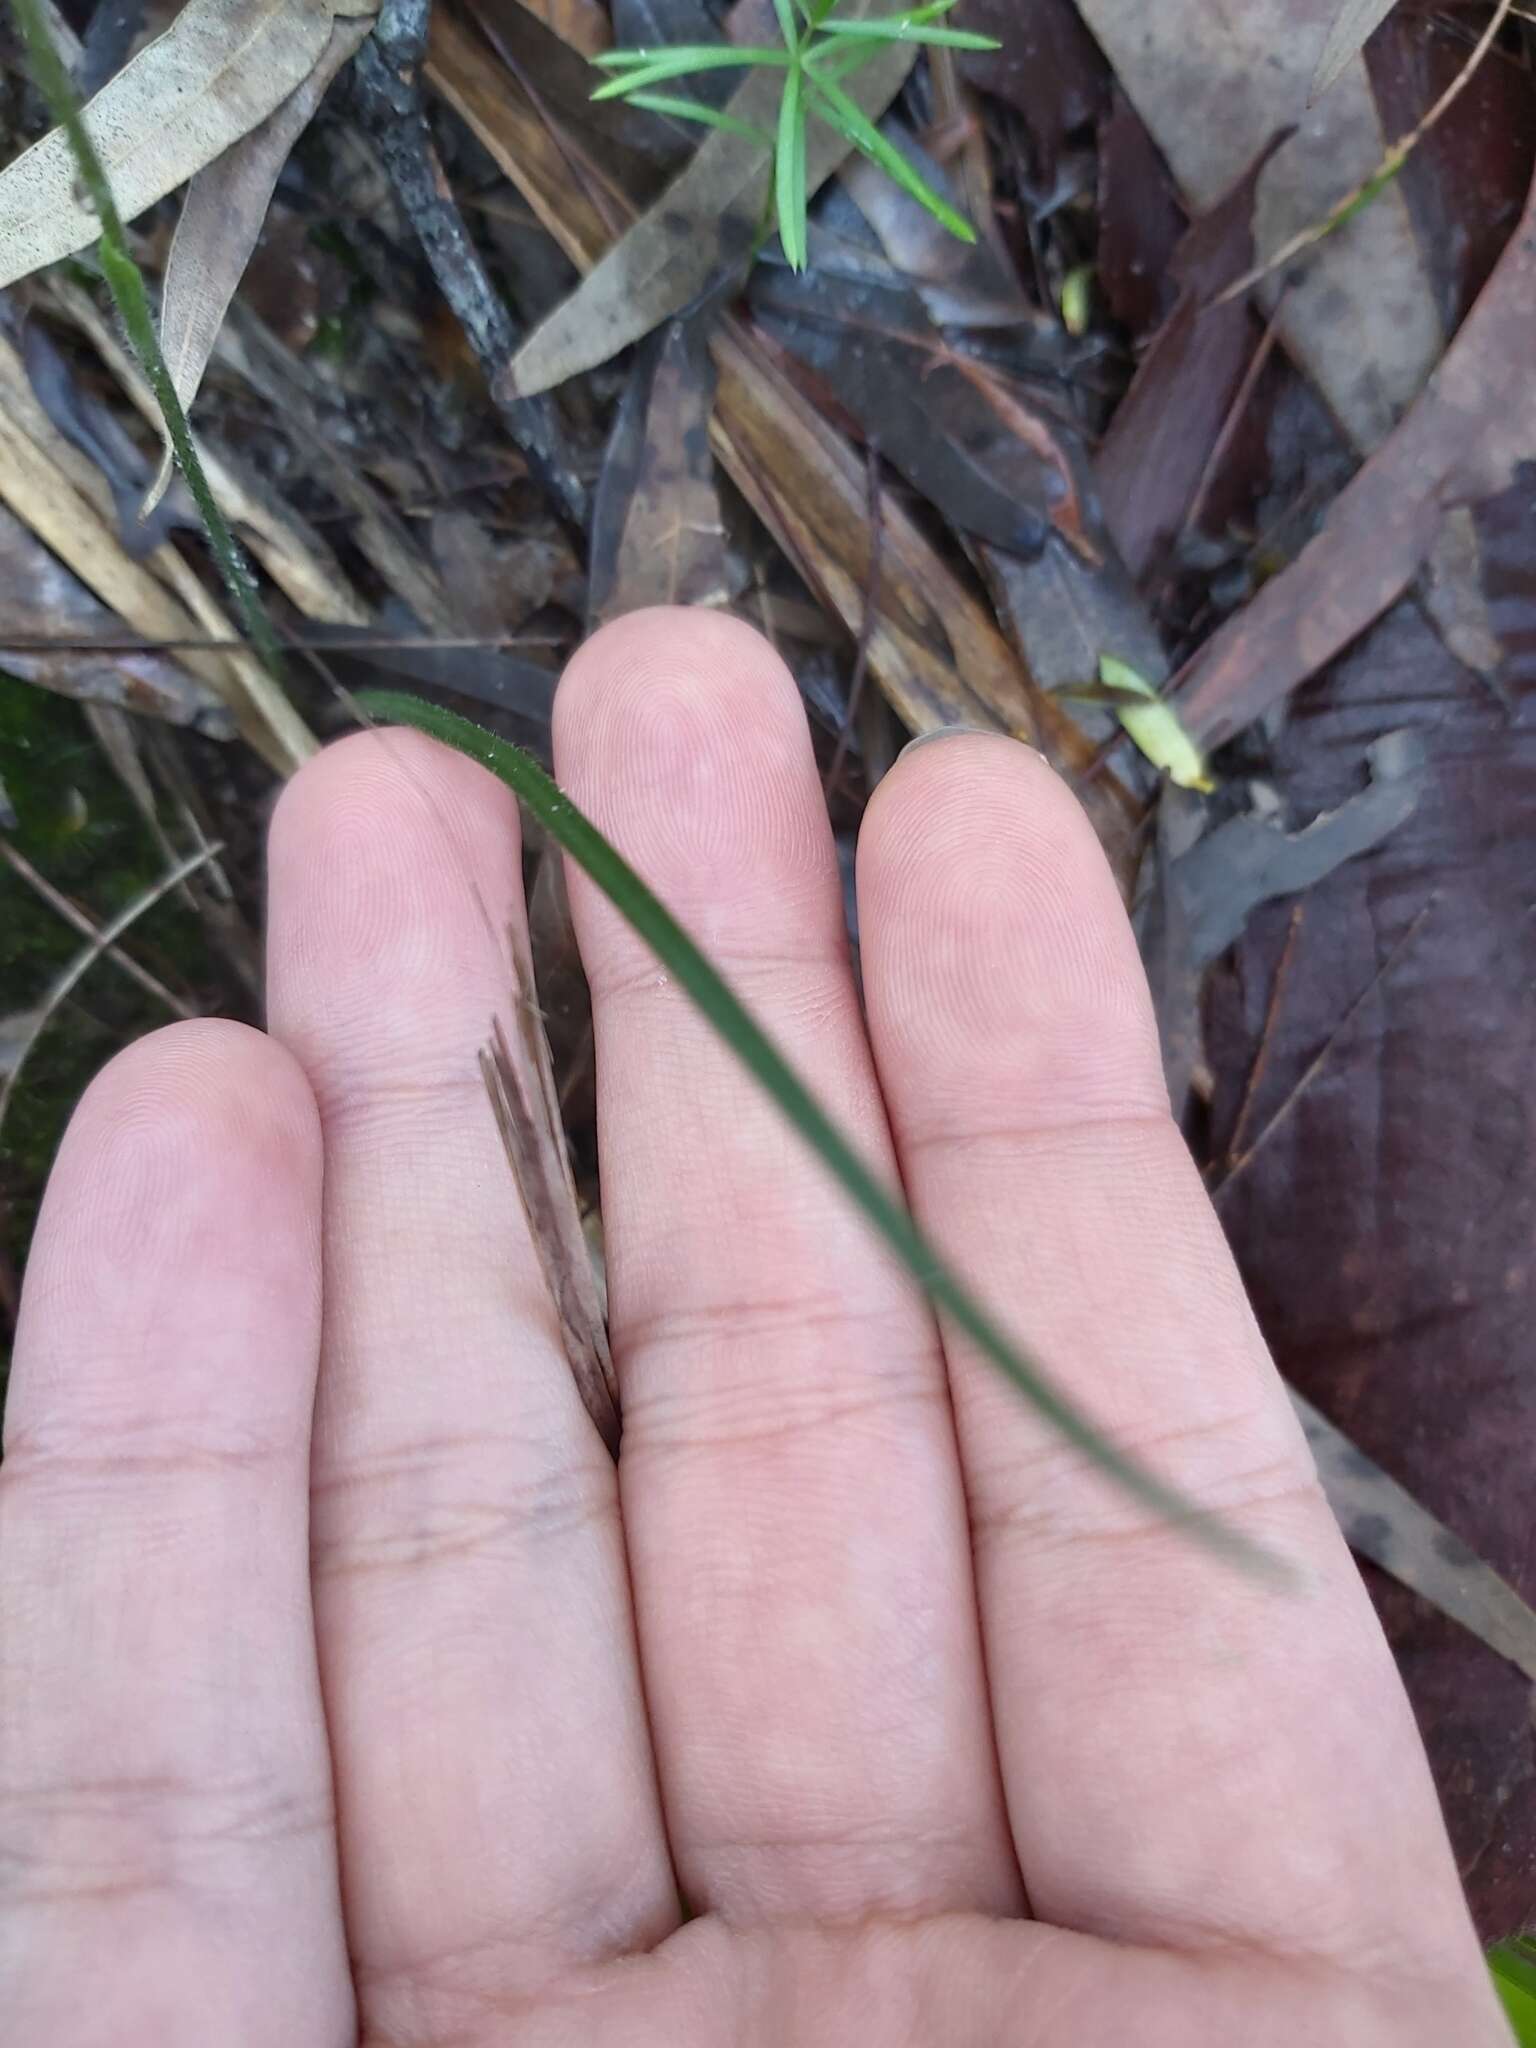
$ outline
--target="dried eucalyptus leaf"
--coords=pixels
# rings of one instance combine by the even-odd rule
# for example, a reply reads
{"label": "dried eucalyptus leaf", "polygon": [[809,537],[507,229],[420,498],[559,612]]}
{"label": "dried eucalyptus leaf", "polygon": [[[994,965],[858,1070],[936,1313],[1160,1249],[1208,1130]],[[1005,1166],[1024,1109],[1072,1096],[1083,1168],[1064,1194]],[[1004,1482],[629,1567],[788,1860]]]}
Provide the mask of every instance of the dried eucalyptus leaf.
{"label": "dried eucalyptus leaf", "polygon": [[[232,299],[260,235],[283,166],[339,69],[355,52],[370,29],[368,20],[335,19],[326,46],[309,74],[274,112],[194,177],[187,192],[165,271],[161,337],[166,362],[183,409],[190,410]],[[158,505],[172,477],[175,457],[162,426],[166,452],[144,507],[146,515]]]}
{"label": "dried eucalyptus leaf", "polygon": [[[191,0],[166,31],[147,46],[88,102],[82,113],[124,220],[131,220],[208,165],[262,122],[308,77],[330,43],[333,16],[371,15],[374,0]],[[0,288],[92,244],[100,226],[80,189],[64,131],[56,127],[0,173]]]}

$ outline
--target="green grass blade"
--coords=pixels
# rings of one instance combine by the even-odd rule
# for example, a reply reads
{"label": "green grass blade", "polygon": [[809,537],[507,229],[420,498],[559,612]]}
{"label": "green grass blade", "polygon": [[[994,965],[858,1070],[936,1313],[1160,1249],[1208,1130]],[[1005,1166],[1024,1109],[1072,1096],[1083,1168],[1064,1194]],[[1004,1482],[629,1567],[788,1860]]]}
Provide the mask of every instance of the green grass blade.
{"label": "green grass blade", "polygon": [[803,271],[807,258],[807,232],[805,142],[806,138],[803,99],[803,68],[796,63],[789,71],[780,105],[775,152],[775,200],[779,230],[785,256],[793,271]]}
{"label": "green grass blade", "polygon": [[626,95],[626,103],[659,114],[695,122],[743,137],[770,151],[774,148],[774,138],[766,132],[723,111],[712,108],[703,103],[675,96],[638,91]]}
{"label": "green grass blade", "polygon": [[831,16],[819,26],[822,36],[843,40],[896,41],[974,51],[997,51],[1002,45],[995,39],[978,33],[925,24],[907,16],[872,20],[841,21]]}
{"label": "green grass blade", "polygon": [[1528,1937],[1515,1937],[1498,1944],[1489,1952],[1488,1963],[1498,1992],[1520,2048],[1536,2048],[1536,1947]]}
{"label": "green grass blade", "polygon": [[786,52],[798,50],[801,38],[801,29],[796,19],[792,0],[774,0],[774,6]]}
{"label": "green grass blade", "polygon": [[68,142],[79,180],[100,224],[99,258],[102,272],[129,341],[162,412],[178,466],[186,478],[206,530],[211,547],[236,611],[255,649],[274,678],[281,677],[282,663],[277,640],[262,608],[251,573],[207,481],[185,414],[163,355],[143,278],[131,253],[109,181],[81,117],[79,101],[52,40],[38,0],[12,0],[37,85]]}
{"label": "green grass blade", "polygon": [[528,754],[462,717],[404,693],[369,689],[357,701],[370,717],[414,727],[473,758],[504,782],[576,864],[580,866],[652,951],[835,1178],[917,1283],[1062,1436],[1127,1493],[1225,1558],[1275,1578],[1286,1569],[1270,1551],[1192,1502],[1115,1447],[1004,1332],[921,1233],[898,1197],[891,1193],[676,920],[619,853]]}
{"label": "green grass blade", "polygon": [[696,72],[744,66],[786,67],[789,62],[788,52],[777,48],[704,45],[687,47],[658,54],[647,64],[622,71],[595,90],[591,97],[597,101],[625,97],[637,90]]}
{"label": "green grass blade", "polygon": [[806,71],[816,110],[847,140],[878,165],[899,186],[922,204],[947,230],[966,243],[975,243],[975,229],[929,186],[904,156],[886,139],[852,99],[822,70]]}

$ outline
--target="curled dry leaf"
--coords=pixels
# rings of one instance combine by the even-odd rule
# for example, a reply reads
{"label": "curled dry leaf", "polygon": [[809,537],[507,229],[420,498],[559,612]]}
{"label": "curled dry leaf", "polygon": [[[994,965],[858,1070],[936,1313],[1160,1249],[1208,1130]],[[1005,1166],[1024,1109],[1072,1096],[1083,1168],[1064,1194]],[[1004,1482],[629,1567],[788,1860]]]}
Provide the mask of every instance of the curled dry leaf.
{"label": "curled dry leaf", "polygon": [[[282,168],[340,68],[355,52],[370,29],[366,19],[335,19],[327,41],[309,73],[275,110],[191,180],[167,261],[162,298],[161,339],[165,361],[184,411],[191,408],[229,306],[259,238]],[[163,423],[164,457],[145,505],[146,516],[160,501],[174,472],[174,455]]]}
{"label": "curled dry leaf", "polygon": [[[200,453],[209,484],[226,515],[274,581],[305,617],[338,625],[367,625],[371,614],[335,554],[316,529],[214,436],[200,437]],[[154,428],[163,423],[159,406],[143,372],[90,295],[62,273],[56,273],[40,287],[48,300],[89,340],[139,414]]]}
{"label": "curled dry leaf", "polygon": [[20,354],[0,332],[0,498],[134,631],[151,641],[174,641],[205,636],[231,643],[229,650],[188,650],[181,664],[206,681],[235,714],[241,732],[278,773],[287,774],[316,747],[313,737],[254,654],[241,646],[227,616],[192,564],[171,545],[161,545],[142,563],[132,559],[117,538],[111,486],[92,458],[62,436],[37,401]]}
{"label": "curled dry leaf", "polygon": [[[131,220],[201,170],[269,117],[309,75],[328,48],[335,16],[369,16],[375,0],[191,0],[166,31],[147,46],[88,102],[82,113],[125,221]],[[91,245],[101,227],[81,192],[66,137],[56,127],[0,173],[0,287]]]}

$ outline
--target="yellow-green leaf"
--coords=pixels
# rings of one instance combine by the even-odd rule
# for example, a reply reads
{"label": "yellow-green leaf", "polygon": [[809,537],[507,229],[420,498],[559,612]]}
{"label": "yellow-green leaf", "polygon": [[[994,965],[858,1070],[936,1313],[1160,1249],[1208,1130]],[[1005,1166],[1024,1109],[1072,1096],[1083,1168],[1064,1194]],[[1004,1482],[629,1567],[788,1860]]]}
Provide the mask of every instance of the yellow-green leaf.
{"label": "yellow-green leaf", "polygon": [[1206,792],[1215,787],[1202,753],[1185,730],[1171,704],[1162,699],[1140,673],[1119,658],[1106,654],[1100,657],[1100,680],[1107,688],[1147,699],[1146,705],[1120,706],[1117,715],[1132,740],[1153,765],[1167,773],[1178,786]]}

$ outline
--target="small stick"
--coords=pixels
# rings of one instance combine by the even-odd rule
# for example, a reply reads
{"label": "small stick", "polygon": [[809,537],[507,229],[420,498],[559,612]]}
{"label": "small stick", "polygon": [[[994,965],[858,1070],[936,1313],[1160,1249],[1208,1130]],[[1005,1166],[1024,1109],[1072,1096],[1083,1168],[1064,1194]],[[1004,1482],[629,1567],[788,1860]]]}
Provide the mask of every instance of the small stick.
{"label": "small stick", "polygon": [[221,842],[190,855],[129,904],[98,933],[54,983],[26,1033],[16,1057],[0,1088],[0,1131],[4,1125],[21,1071],[47,1026],[91,966],[147,911],[222,850]]}
{"label": "small stick", "polygon": [[1179,540],[1183,540],[1198,523],[1217,472],[1247,411],[1260,378],[1272,355],[1278,339],[1280,317],[1289,292],[1288,284],[1282,289],[1248,365],[1238,385],[1216,438],[1208,454],[1180,527]]}
{"label": "small stick", "polygon": [[590,500],[550,399],[501,396],[501,375],[517,344],[513,325],[471,239],[436,152],[423,104],[420,72],[428,40],[430,0],[383,0],[376,30],[354,59],[357,107],[379,151],[399,203],[416,232],[436,280],[478,358],[502,421],[568,521],[584,531]]}
{"label": "small stick", "polygon": [[1250,1068],[1239,1110],[1226,1151],[1228,1165],[1242,1150],[1242,1143],[1265,1071],[1293,961],[1305,909],[1304,899],[1293,907],[1268,1002],[1261,1039]]}
{"label": "small stick", "polygon": [[1317,221],[1291,237],[1267,259],[1243,275],[1210,302],[1213,308],[1239,297],[1343,225],[1373,199],[1395,177],[1419,142],[1446,114],[1479,69],[1511,11],[1511,0],[1497,0],[1493,15],[1462,68],[1414,128],[1390,146],[1374,171]]}
{"label": "small stick", "polygon": [[1212,1201],[1218,1204],[1287,1118],[1310,1086],[1319,1077],[1365,1005],[1400,962],[1415,940],[1438,900],[1437,894],[1425,903],[1356,998],[1351,1003],[1299,1080],[1245,1151],[1233,1158],[1226,1175],[1209,1191]]}
{"label": "small stick", "polygon": [[[16,874],[31,887],[40,899],[83,936],[94,942],[102,942],[102,931],[90,916],[59,890],[8,840],[0,840],[0,854]],[[198,1013],[116,943],[107,942],[102,947],[105,956],[149,994],[161,1002],[178,1018],[188,1021]]]}

